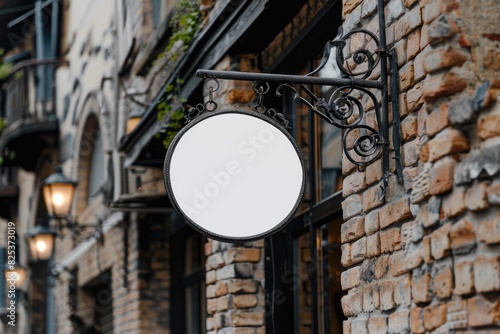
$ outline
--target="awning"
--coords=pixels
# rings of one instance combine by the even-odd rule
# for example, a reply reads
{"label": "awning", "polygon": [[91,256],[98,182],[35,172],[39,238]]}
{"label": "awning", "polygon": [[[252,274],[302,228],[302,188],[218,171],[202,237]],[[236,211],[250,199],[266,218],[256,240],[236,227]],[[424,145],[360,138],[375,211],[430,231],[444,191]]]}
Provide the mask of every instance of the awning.
{"label": "awning", "polygon": [[[223,2],[216,16],[202,31],[192,44],[180,62],[175,72],[180,74],[186,80],[179,93],[180,96],[189,97],[201,83],[202,79],[195,77],[196,70],[200,68],[213,68],[243,35],[265,9],[269,0],[256,0],[251,2],[243,1],[228,1]],[[126,137],[121,145],[120,149],[125,151],[125,166],[138,165],[161,167],[166,149],[162,149],[161,154],[157,151],[159,141],[154,138],[160,127],[156,118],[156,106],[158,102],[164,95],[165,87],[175,79],[172,73],[158,95],[147,109],[141,121],[135,130]]]}

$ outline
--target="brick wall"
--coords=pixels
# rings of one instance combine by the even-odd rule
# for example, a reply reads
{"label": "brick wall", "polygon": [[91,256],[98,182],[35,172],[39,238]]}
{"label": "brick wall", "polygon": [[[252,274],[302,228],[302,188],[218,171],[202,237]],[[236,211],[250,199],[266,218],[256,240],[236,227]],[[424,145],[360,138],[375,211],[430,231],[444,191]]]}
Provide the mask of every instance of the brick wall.
{"label": "brick wall", "polygon": [[207,333],[261,334],[265,332],[264,260],[264,244],[263,240],[251,243],[239,244],[232,244],[209,240],[205,246],[205,253],[207,257],[206,266],[206,280],[207,288],[206,292],[207,302]]}
{"label": "brick wall", "polygon": [[[373,173],[380,168],[380,162],[375,162],[363,172],[356,172],[345,163],[344,201],[343,205],[345,222],[342,228],[342,261],[346,269],[342,276],[342,285],[347,294],[342,300],[344,314],[349,317],[344,323],[344,333],[447,333],[457,331],[491,333],[498,331],[500,306],[500,177],[499,173],[500,147],[500,80],[500,56],[499,52],[500,30],[495,22],[500,14],[499,1],[445,0],[391,0],[386,3],[387,42],[396,49],[399,69],[400,104],[404,182],[400,184],[391,176],[385,202],[377,200],[378,178]],[[366,27],[376,31],[376,0],[343,0],[344,32],[354,27]]]}
{"label": "brick wall", "polygon": [[[169,299],[170,277],[168,244],[166,240],[166,224],[161,221],[147,224],[139,221],[139,217],[133,216],[128,227],[128,268],[123,267],[125,252],[123,245],[124,236],[124,227],[115,227],[104,236],[104,244],[99,246],[95,245],[77,261],[79,289],[98,278],[104,272],[109,270],[111,274],[109,285],[113,306],[113,328],[115,333],[156,333],[169,334]],[[57,316],[57,332],[66,334],[71,332],[69,301],[69,274],[65,272],[60,275],[55,288]],[[92,305],[85,301],[80,291],[77,302],[79,314],[84,314],[86,309],[92,311]],[[147,243],[140,244],[139,232],[148,235],[154,234],[164,236],[160,239],[150,240],[146,237]]]}

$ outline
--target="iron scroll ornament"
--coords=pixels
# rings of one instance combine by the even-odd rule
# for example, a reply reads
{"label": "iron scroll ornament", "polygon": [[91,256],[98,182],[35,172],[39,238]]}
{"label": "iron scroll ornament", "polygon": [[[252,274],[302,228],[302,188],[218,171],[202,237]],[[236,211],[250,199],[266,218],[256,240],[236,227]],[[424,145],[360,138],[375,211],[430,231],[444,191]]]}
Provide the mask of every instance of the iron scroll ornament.
{"label": "iron scroll ornament", "polygon": [[[269,83],[279,83],[275,93],[280,97],[284,90],[292,90],[295,99],[299,100],[326,122],[344,130],[343,141],[343,148],[346,158],[361,169],[370,164],[382,156],[383,168],[384,193],[388,183],[389,165],[389,114],[388,102],[392,100],[394,156],[398,180],[402,182],[402,168],[400,155],[399,114],[397,99],[398,91],[398,82],[397,67],[393,50],[386,52],[385,36],[382,41],[373,33],[364,29],[355,29],[344,35],[341,27],[336,38],[326,43],[321,64],[313,71],[303,76],[293,75],[256,73],[227,71],[197,70],[197,76],[206,79],[215,79],[238,80]],[[334,53],[334,62],[339,73],[338,77],[333,78],[312,76],[322,71],[332,58],[332,49]],[[336,87],[328,99],[319,97],[307,86],[312,85]],[[369,124],[365,117],[366,111],[363,105],[371,105],[374,109],[375,121]],[[391,98],[389,96],[388,81],[388,68],[391,74],[390,87]],[[384,22],[381,27],[381,37],[385,32]],[[358,44],[362,45],[354,50],[347,50]],[[373,91],[380,92],[380,102]],[[380,64],[380,75],[374,73]]]}

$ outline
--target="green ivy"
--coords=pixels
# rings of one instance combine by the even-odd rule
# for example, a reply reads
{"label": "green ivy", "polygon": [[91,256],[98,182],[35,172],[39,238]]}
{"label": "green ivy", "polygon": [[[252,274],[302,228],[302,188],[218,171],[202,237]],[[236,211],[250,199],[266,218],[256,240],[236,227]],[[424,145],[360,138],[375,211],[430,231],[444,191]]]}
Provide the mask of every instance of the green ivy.
{"label": "green ivy", "polygon": [[[161,125],[165,117],[169,116],[168,125],[166,128],[162,128],[158,134],[157,132],[156,138],[161,139],[166,150],[175,136],[184,125],[184,105],[186,101],[185,99],[178,96],[178,87],[183,84],[184,80],[177,78],[176,85],[172,84],[167,85],[165,92],[167,93],[164,99],[157,104],[157,118]],[[178,106],[174,111],[172,106]]]}
{"label": "green ivy", "polygon": [[[164,52],[159,55],[158,60],[166,56],[168,62],[173,62],[179,58],[188,48],[194,37],[199,30],[202,16],[200,10],[200,0],[179,0],[176,4],[175,13],[170,25],[172,32],[169,38]],[[168,117],[168,124],[166,128],[162,128],[159,133],[155,137],[162,141],[164,148],[168,147],[177,133],[181,130],[184,125],[184,112],[186,100],[178,95],[178,88],[185,82],[181,79],[177,79],[175,83],[166,86],[164,99],[157,104],[157,118],[160,124]]]}
{"label": "green ivy", "polygon": [[172,33],[169,38],[164,52],[159,54],[158,59],[165,57],[168,57],[168,61],[175,61],[182,53],[186,51],[198,30],[201,22],[200,1],[182,0],[177,2],[175,9],[175,15],[171,22],[170,26],[172,30]]}
{"label": "green ivy", "polygon": [[[12,64],[10,63],[4,63],[2,59],[0,62],[0,80],[5,78],[6,77],[10,74],[12,68]],[[4,53],[4,49],[2,48],[0,48],[0,57],[3,57]]]}

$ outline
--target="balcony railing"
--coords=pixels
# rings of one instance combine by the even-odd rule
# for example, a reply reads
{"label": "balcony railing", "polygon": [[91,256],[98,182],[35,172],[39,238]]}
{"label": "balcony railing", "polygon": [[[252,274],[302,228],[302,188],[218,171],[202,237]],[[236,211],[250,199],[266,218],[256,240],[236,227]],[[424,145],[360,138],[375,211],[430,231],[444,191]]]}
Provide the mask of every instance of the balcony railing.
{"label": "balcony railing", "polygon": [[15,65],[9,75],[0,81],[0,117],[5,125],[0,131],[0,155],[3,159],[3,163],[12,166],[20,166],[29,171],[35,171],[39,155],[45,148],[55,145],[58,139],[59,129],[55,107],[55,68],[59,65],[66,63],[66,61],[57,59],[50,59],[42,60],[34,59],[21,62]]}
{"label": "balcony railing", "polygon": [[7,127],[12,124],[21,119],[32,118],[36,120],[45,121],[50,120],[55,111],[54,104],[54,72],[55,66],[63,63],[66,61],[55,59],[49,59],[45,60],[29,60],[18,63],[12,70],[10,74],[0,82],[1,97],[0,104],[0,116],[6,120]]}

